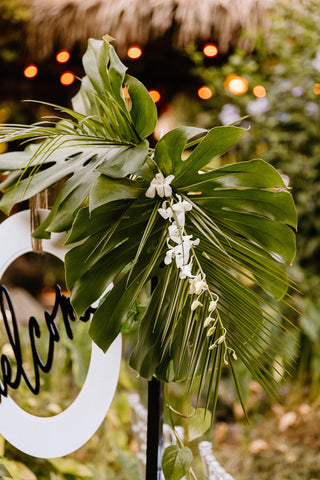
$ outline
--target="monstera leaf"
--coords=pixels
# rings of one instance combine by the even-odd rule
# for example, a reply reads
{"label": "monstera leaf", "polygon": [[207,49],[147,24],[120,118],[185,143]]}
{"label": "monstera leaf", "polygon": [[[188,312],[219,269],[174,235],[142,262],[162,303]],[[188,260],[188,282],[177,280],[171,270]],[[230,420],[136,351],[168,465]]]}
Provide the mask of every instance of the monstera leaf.
{"label": "monstera leaf", "polygon": [[[228,345],[266,387],[272,380],[272,370],[264,355],[267,350],[271,362],[270,344],[275,353],[282,346],[274,331],[275,320],[270,315],[269,301],[247,285],[253,284],[279,300],[287,291],[288,282],[285,263],[291,263],[295,250],[296,213],[292,198],[276,169],[259,159],[204,172],[199,171],[237,142],[246,131],[235,127],[218,127],[203,135],[203,131],[180,128],[164,136],[155,147],[154,162],[169,175],[173,174],[172,188],[175,195],[179,195],[193,205],[193,209],[186,217],[185,231],[201,240],[194,253],[206,276],[207,281],[219,296],[219,314],[227,332]],[[74,235],[74,240],[83,240],[82,244],[71,250],[67,256],[67,272],[73,305],[80,316],[93,301],[97,299],[118,274],[122,274],[115,286],[102,300],[93,318],[90,333],[95,342],[106,350],[122,328],[135,302],[148,283],[154,285],[150,301],[140,324],[138,341],[131,355],[130,363],[141,375],[150,379],[155,373],[162,381],[187,379],[192,382],[202,371],[204,387],[207,374],[213,386],[217,366],[227,354],[223,345],[215,351],[210,351],[207,331],[203,327],[207,314],[205,308],[192,312],[191,305],[194,299],[189,293],[189,286],[186,279],[180,279],[178,270],[171,265],[163,266],[167,247],[168,223],[157,214],[162,200],[157,196],[153,199],[145,198],[147,183],[140,177],[120,185],[109,178],[102,182],[97,208],[81,210],[73,225],[71,232],[81,231],[81,237]],[[122,192],[122,200],[129,199],[119,215],[107,228],[93,234],[90,219],[109,208],[115,208],[120,200],[116,191]],[[185,146],[201,133],[197,145],[186,161],[181,158]],[[124,272],[125,264],[131,267]],[[88,197],[95,196],[94,189]],[[217,339],[222,332],[217,329]]]}
{"label": "monstera leaf", "polygon": [[222,367],[229,364],[234,375],[233,363],[238,357],[267,390],[272,391],[274,362],[278,352],[285,349],[279,334],[285,328],[274,302],[283,298],[288,290],[287,265],[292,262],[295,252],[296,210],[291,196],[277,171],[261,159],[213,168],[213,161],[235,146],[247,131],[233,126],[217,127],[208,131],[192,127],[179,127],[164,135],[152,151],[146,138],[153,132],[157,118],[155,105],[145,87],[127,73],[106,36],[103,41],[91,40],[83,59],[86,75],[73,102],[73,109],[59,108],[67,117],[53,125],[39,123],[30,127],[6,126],[2,128],[2,141],[40,139],[39,143],[24,152],[1,154],[0,167],[7,175],[0,187],[5,190],[0,206],[8,214],[15,203],[24,200],[65,179],[57,195],[50,214],[34,235],[43,238],[54,232],[67,231],[69,249],[65,264],[67,285],[71,290],[71,301],[77,314],[81,316],[94,301],[100,301],[91,321],[90,336],[103,350],[107,349],[120,331],[129,331],[137,304],[145,312],[135,319],[139,332],[130,357],[130,364],[141,376],[150,379],[154,376],[163,381],[186,381],[188,392],[195,383],[199,397],[206,392],[205,407],[214,410]]}

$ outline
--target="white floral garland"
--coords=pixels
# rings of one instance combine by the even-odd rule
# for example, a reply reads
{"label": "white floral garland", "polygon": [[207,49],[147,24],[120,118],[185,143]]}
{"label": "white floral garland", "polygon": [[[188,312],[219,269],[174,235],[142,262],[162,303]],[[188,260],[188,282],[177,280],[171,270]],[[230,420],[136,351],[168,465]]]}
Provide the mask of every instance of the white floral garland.
{"label": "white floral garland", "polygon": [[[200,244],[200,238],[192,240],[192,235],[187,235],[185,229],[185,220],[186,212],[192,210],[192,206],[190,202],[183,200],[180,195],[173,196],[171,184],[175,175],[170,175],[166,177],[159,171],[155,176],[145,194],[149,198],[154,198],[156,194],[162,198],[166,197],[169,199],[164,201],[158,211],[164,219],[169,221],[167,244],[168,248],[164,261],[167,266],[175,260],[176,266],[180,271],[179,276],[182,280],[188,278],[190,285],[189,294],[198,296],[192,303],[191,308],[192,312],[199,307],[203,307],[200,298],[205,291],[210,297],[208,311],[208,315],[204,322],[204,328],[207,328],[207,337],[211,337],[214,333],[218,323],[222,331],[222,335],[211,344],[209,348],[211,350],[221,343],[225,345],[224,363],[228,365],[227,356],[229,351],[233,358],[237,359],[235,351],[226,344],[226,329],[222,323],[219,313],[216,310],[219,297],[210,290],[205,278],[205,274],[196,258],[199,270],[196,275],[192,274],[194,256],[194,247]],[[211,317],[213,311],[216,311],[216,318]]]}

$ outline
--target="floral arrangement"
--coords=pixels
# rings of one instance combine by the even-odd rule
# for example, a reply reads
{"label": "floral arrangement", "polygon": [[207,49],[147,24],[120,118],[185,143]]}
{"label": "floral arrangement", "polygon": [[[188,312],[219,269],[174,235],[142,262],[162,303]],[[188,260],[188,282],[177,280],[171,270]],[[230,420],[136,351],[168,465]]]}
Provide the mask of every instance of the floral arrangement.
{"label": "floral arrangement", "polygon": [[[77,314],[82,315],[93,302],[100,299],[90,326],[90,336],[105,351],[119,333],[138,328],[138,339],[132,350],[129,363],[146,380],[155,377],[165,382],[184,381],[188,392],[196,385],[198,399],[204,396],[204,407],[213,413],[217,401],[219,382],[223,365],[229,365],[240,397],[240,390],[233,363],[241,361],[269,392],[273,391],[276,352],[285,348],[279,334],[284,328],[275,301],[285,297],[288,287],[287,266],[295,256],[296,211],[292,198],[278,171],[260,159],[214,168],[212,162],[237,144],[247,131],[232,125],[207,130],[193,127],[179,127],[167,133],[151,148],[147,139],[153,132],[157,121],[156,107],[147,90],[138,80],[127,74],[107,36],[101,41],[91,39],[83,59],[85,74],[71,108],[55,107],[65,115],[63,119],[48,119],[32,126],[6,125],[1,127],[0,141],[33,141],[25,151],[5,153],[0,156],[0,170],[7,174],[0,187],[3,192],[0,207],[7,215],[16,203],[30,198],[64,179],[48,217],[33,234],[35,238],[48,238],[52,232],[66,232],[70,247],[65,264],[67,286],[71,289],[71,302]],[[114,288],[105,293],[111,282]]]}
{"label": "floral arrangement", "polygon": [[[191,240],[192,235],[186,235],[185,228],[185,212],[192,210],[192,204],[186,200],[182,201],[181,196],[177,194],[178,201],[174,201],[170,184],[174,178],[174,174],[164,178],[160,171],[151,182],[146,194],[147,198],[154,198],[156,193],[161,197],[169,197],[170,201],[164,201],[161,208],[158,209],[159,214],[165,219],[169,220],[171,224],[168,228],[167,246],[169,247],[166,253],[164,260],[165,265],[171,264],[172,260],[175,259],[176,267],[180,269],[179,278],[184,279],[188,278],[190,286],[189,294],[196,295],[196,299],[192,303],[190,308],[193,312],[199,307],[203,307],[203,305],[199,300],[202,295],[206,293],[209,298],[208,315],[203,324],[204,328],[210,327],[207,332],[207,337],[211,337],[215,331],[218,322],[223,334],[213,342],[207,349],[211,350],[224,341],[225,346],[224,357],[224,362],[227,366],[226,354],[231,351],[234,358],[237,358],[234,350],[226,345],[226,330],[217,311],[217,319],[212,318],[211,313],[217,308],[218,295],[210,290],[205,278],[205,275],[195,253],[194,255],[197,261],[197,271],[196,275],[192,275],[193,265],[193,255],[190,260],[190,252],[193,252],[193,247],[200,244],[200,239]],[[169,242],[173,242],[174,246]]]}

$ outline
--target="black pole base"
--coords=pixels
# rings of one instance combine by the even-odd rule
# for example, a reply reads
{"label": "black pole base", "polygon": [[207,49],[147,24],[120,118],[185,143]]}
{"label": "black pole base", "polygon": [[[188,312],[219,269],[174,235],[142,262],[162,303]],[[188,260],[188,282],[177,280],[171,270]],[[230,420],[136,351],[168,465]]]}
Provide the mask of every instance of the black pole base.
{"label": "black pole base", "polygon": [[148,408],[147,431],[147,447],[146,470],[146,480],[161,480],[162,469],[161,467],[163,440],[163,427],[164,393],[164,384],[155,378],[148,382]]}

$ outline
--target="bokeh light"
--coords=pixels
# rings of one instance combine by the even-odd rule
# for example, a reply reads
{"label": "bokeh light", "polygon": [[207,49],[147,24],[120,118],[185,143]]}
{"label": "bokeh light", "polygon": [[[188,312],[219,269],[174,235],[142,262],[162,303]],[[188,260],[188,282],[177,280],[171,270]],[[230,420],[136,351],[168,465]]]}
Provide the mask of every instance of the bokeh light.
{"label": "bokeh light", "polygon": [[127,51],[127,56],[132,59],[137,59],[141,57],[142,53],[142,49],[138,46],[131,46]]}
{"label": "bokeh light", "polygon": [[213,94],[211,89],[207,86],[203,86],[198,89],[197,93],[199,97],[200,98],[204,100],[207,99],[211,98]]}
{"label": "bokeh light", "polygon": [[254,95],[259,98],[267,96],[266,95],[266,89],[262,85],[258,85],[254,87],[253,90],[252,89]]}
{"label": "bokeh light", "polygon": [[155,103],[157,103],[159,101],[161,97],[160,92],[154,89],[151,89],[150,91],[149,89],[149,93]]}
{"label": "bokeh light", "polygon": [[236,95],[241,95],[247,92],[248,88],[248,82],[246,79],[235,74],[228,74],[224,82],[224,87],[232,93]]}
{"label": "bokeh light", "polygon": [[57,62],[62,63],[67,63],[70,58],[70,54],[68,50],[64,49],[62,50],[61,50],[56,54],[56,58]]}
{"label": "bokeh light", "polygon": [[60,81],[62,85],[66,85],[66,86],[70,85],[74,82],[75,78],[75,75],[70,71],[65,71],[60,77]]}
{"label": "bokeh light", "polygon": [[218,49],[216,45],[212,43],[208,43],[203,47],[203,51],[204,55],[211,58],[216,56],[218,53]]}
{"label": "bokeh light", "polygon": [[315,83],[314,86],[313,91],[316,95],[320,95],[320,83]]}
{"label": "bokeh light", "polygon": [[36,65],[32,64],[29,64],[24,70],[24,76],[27,78],[34,78],[38,73],[38,67]]}

